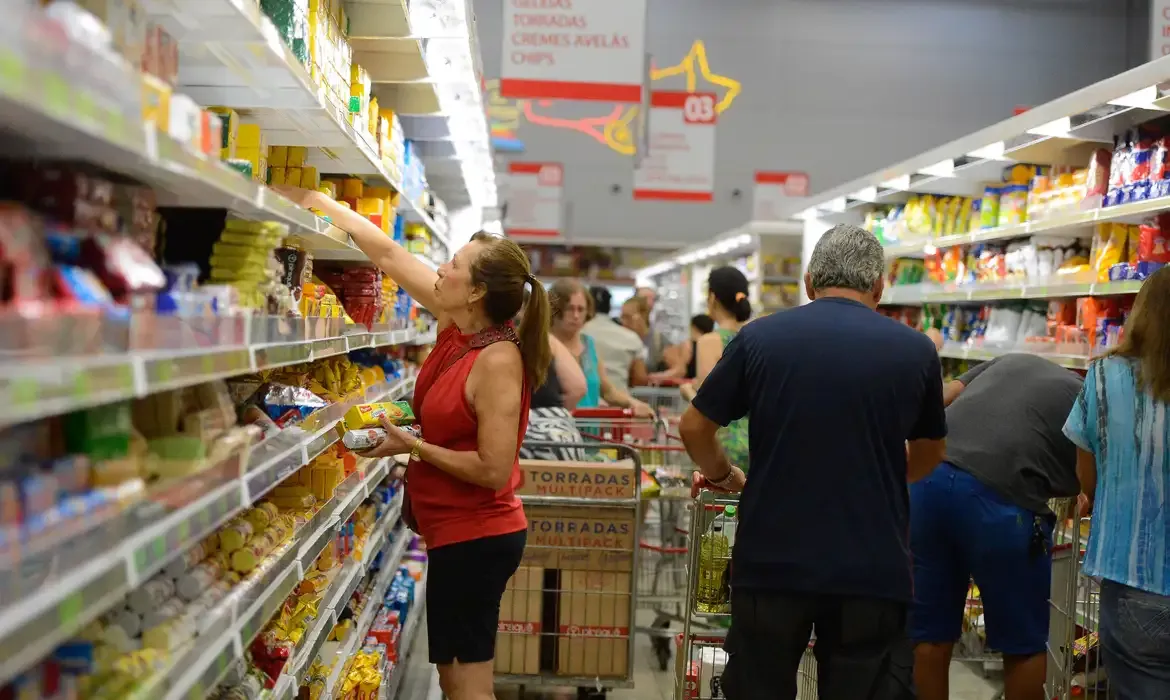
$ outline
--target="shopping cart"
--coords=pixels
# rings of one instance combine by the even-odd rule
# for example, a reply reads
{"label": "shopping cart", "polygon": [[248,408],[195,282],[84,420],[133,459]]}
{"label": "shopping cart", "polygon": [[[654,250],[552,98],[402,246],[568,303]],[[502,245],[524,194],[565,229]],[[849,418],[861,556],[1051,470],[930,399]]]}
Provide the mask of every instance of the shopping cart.
{"label": "shopping cart", "polygon": [[655,412],[669,421],[676,421],[690,403],[682,397],[680,390],[681,385],[692,380],[683,380],[667,379],[658,381],[656,386],[648,386],[630,387],[631,396],[648,404],[653,408]]}
{"label": "shopping cart", "polygon": [[661,419],[635,418],[628,409],[601,408],[574,411],[577,428],[587,440],[620,444],[638,450],[643,468],[643,506],[638,535],[640,554],[636,583],[639,610],[649,611],[653,617],[635,627],[635,632],[649,636],[661,669],[668,670],[672,652],[672,641],[681,629],[686,597],[686,565],[691,479],[695,469],[677,437],[670,435]]}
{"label": "shopping cart", "polygon": [[[985,677],[994,672],[1003,670],[1002,656],[990,649],[987,645],[986,628],[983,604],[979,588],[972,579],[969,583],[963,617],[960,637],[954,648],[953,660],[963,662],[980,670]],[[992,700],[1002,700],[1002,693]]]}
{"label": "shopping cart", "polygon": [[1054,499],[1051,509],[1060,516],[1054,537],[1050,607],[1050,625],[1046,687],[1046,696],[1055,700],[1083,699],[1104,700],[1108,697],[1107,673],[1101,662],[1099,649],[1100,601],[1100,582],[1083,574],[1084,541],[1087,537],[1090,519],[1079,517],[1074,511],[1074,499]]}
{"label": "shopping cart", "polygon": [[729,573],[730,557],[735,537],[737,497],[703,490],[693,504],[689,526],[691,536],[688,545],[686,602],[682,635],[678,638],[679,652],[676,667],[676,697],[682,700],[706,700],[722,697],[721,678],[727,658],[722,646],[730,620],[730,588]]}

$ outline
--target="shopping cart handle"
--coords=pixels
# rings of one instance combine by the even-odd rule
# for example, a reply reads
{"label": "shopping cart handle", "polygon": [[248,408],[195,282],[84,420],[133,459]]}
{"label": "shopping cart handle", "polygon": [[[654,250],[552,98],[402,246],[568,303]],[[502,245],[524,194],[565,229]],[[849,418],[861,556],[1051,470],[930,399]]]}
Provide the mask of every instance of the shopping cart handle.
{"label": "shopping cart handle", "polygon": [[661,378],[650,379],[647,386],[668,387],[678,387],[694,380],[672,377],[665,377]]}
{"label": "shopping cart handle", "polygon": [[604,419],[633,417],[634,413],[632,409],[617,407],[593,407],[591,408],[578,408],[573,410],[572,414],[574,418],[597,418]]}

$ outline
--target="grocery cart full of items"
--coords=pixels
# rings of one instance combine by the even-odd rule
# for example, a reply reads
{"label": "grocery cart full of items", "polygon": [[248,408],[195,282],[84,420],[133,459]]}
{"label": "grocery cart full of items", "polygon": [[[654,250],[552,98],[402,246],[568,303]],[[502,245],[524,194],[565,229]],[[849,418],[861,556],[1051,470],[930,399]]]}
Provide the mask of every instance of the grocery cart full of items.
{"label": "grocery cart full of items", "polygon": [[1075,512],[1075,499],[1053,499],[1051,510],[1060,515],[1054,535],[1050,607],[1050,624],[1046,687],[1046,697],[1056,700],[1082,699],[1105,700],[1109,697],[1107,672],[1100,660],[1100,583],[1083,574],[1084,545],[1087,539],[1090,519],[1079,517]]}

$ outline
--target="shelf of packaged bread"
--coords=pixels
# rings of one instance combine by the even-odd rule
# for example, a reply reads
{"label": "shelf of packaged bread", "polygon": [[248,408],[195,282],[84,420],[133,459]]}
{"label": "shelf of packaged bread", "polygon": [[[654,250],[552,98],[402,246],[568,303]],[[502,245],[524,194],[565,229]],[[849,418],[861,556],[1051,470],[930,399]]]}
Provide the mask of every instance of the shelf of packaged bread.
{"label": "shelf of packaged bread", "polygon": [[[4,682],[39,659],[119,601],[123,596],[182,556],[215,529],[259,499],[338,440],[337,426],[348,408],[357,403],[402,399],[414,387],[412,378],[371,388],[361,397],[317,411],[299,425],[289,427],[257,443],[258,428],[249,426],[228,430],[206,447],[203,458],[164,462],[153,460],[149,470],[158,473],[157,482],[147,487],[141,478],[121,478],[133,465],[110,461],[102,464],[103,473],[119,487],[92,489],[85,503],[51,520],[32,522],[5,540],[0,556],[0,682]],[[380,461],[369,474],[385,474],[389,466]]]}
{"label": "shelf of packaged bread", "polygon": [[1170,210],[1170,195],[1106,207],[1094,207],[1065,211],[1043,219],[967,233],[886,244],[884,248],[887,257],[918,256],[929,250],[961,245],[1009,240],[1041,234],[1048,235],[1086,235],[1083,229],[1094,224],[1111,222],[1126,223],[1139,223],[1152,215]]}
{"label": "shelf of packaged bread", "polygon": [[[405,344],[425,344],[433,334],[412,329],[393,330],[347,326],[338,318],[297,319],[284,317],[163,317],[151,315],[109,319],[89,317],[75,319],[59,317],[9,323],[7,340],[25,347],[10,347],[10,359],[0,363],[0,427],[89,407],[242,374],[341,355],[357,349]],[[124,350],[112,353],[99,342],[114,337]],[[92,335],[97,341],[87,346],[78,346],[78,334]]]}
{"label": "shelf of packaged bread", "polygon": [[989,361],[1006,354],[1021,353],[1031,354],[1048,360],[1063,367],[1071,369],[1086,369],[1092,358],[1080,347],[1078,352],[1060,352],[1040,344],[1027,343],[1017,346],[977,346],[960,343],[948,343],[939,351],[939,357],[978,362]]}
{"label": "shelf of packaged bread", "polygon": [[[344,563],[329,554],[332,565],[323,571],[320,567],[330,543],[339,538],[348,517],[341,517],[345,503],[355,500],[360,503],[377,492],[386,475],[384,462],[377,471],[355,472],[336,489],[336,494],[299,530],[288,553],[277,550],[264,559],[272,576],[250,574],[201,612],[194,628],[184,630],[181,642],[163,651],[164,660],[157,662],[145,678],[139,676],[131,697],[136,699],[206,697],[224,678],[230,667],[245,660],[244,652],[295,590],[311,594],[316,601],[315,613],[306,608],[296,643],[290,647],[284,670],[290,679],[293,669],[308,668],[348,598],[339,595],[356,587],[355,579],[366,567],[351,556]],[[401,491],[383,506],[375,528],[390,529],[399,521]],[[366,542],[373,545],[374,529]]]}
{"label": "shelf of packaged bread", "polygon": [[1001,284],[941,285],[932,284],[896,285],[887,287],[880,303],[884,305],[917,305],[933,303],[971,303],[1012,300],[1049,299],[1088,296],[1107,296],[1137,294],[1143,281],[1133,280],[1113,282],[1077,282],[1054,279],[1029,283]]}

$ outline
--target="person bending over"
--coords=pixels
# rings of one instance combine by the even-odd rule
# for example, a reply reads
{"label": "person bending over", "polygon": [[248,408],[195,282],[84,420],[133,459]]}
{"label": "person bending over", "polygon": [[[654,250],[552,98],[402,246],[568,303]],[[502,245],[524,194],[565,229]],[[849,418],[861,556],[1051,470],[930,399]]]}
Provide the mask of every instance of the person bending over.
{"label": "person bending over", "polygon": [[945,460],[927,478],[910,485],[911,531],[915,599],[911,609],[910,634],[915,644],[915,676],[920,700],[949,699],[948,673],[954,645],[961,632],[963,613],[972,578],[982,597],[988,647],[1003,654],[1006,700],[1043,700],[1050,610],[1051,550],[1055,517],[1047,503],[1053,498],[1077,496],[1076,449],[1060,432],[1082,383],[1078,375],[1041,357],[1025,354],[1008,354],[978,365],[944,387],[948,432]]}
{"label": "person bending over", "polygon": [[[532,388],[542,384],[551,359],[547,332],[551,310],[544,288],[532,275],[526,255],[513,241],[480,232],[434,272],[370,221],[320,193],[291,187],[275,189],[302,206],[318,209],[349,234],[366,255],[438,319],[439,333],[435,346],[419,370],[414,396],[414,410],[423,432],[419,439],[383,420],[387,438],[365,456],[409,455],[406,502],[430,553],[427,618],[430,661],[437,665],[441,688],[450,700],[488,700],[493,698],[493,665],[500,604],[506,584],[519,565],[526,542],[527,520],[515,490],[520,478],[518,451],[526,429]],[[518,332],[510,321],[522,305],[526,285],[532,292]]]}
{"label": "person bending over", "polygon": [[[795,699],[797,669],[814,630],[820,700],[901,700],[912,692],[912,651],[905,635],[906,612],[911,600],[908,482],[924,478],[943,458],[946,431],[940,360],[929,338],[874,311],[883,291],[883,251],[875,236],[855,226],[839,225],[826,232],[815,246],[804,281],[811,304],[751,321],[733,338],[680,421],[680,433],[687,451],[712,489],[742,493],[731,565],[731,626],[724,646],[729,658],[721,682],[727,700]],[[750,480],[728,459],[716,436],[718,428],[746,415],[749,421]]]}

